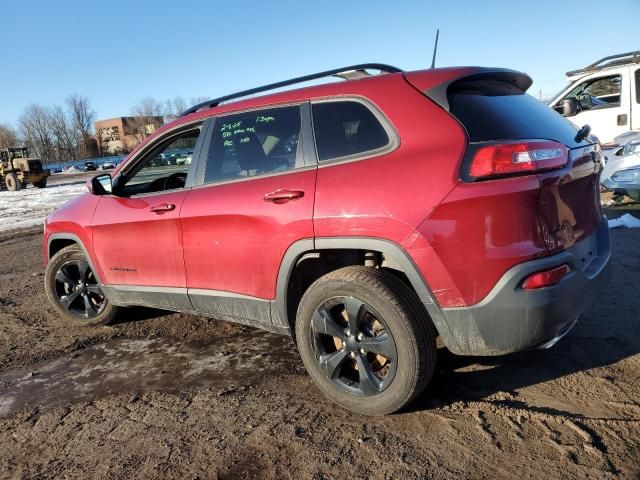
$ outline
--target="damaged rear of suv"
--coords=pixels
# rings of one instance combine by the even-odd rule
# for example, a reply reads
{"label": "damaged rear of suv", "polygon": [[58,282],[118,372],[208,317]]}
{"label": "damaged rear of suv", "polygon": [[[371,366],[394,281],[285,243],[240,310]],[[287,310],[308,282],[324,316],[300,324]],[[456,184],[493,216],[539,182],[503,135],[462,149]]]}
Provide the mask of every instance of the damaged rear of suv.
{"label": "damaged rear of suv", "polygon": [[[599,201],[598,182],[603,154],[598,144],[555,112],[525,93],[532,79],[512,70],[466,67],[407,72],[381,64],[366,64],[310,75],[202,103],[153,135],[111,174],[99,175],[90,185],[91,192],[53,213],[45,223],[46,292],[54,307],[69,321],[94,325],[112,321],[123,306],[142,305],[210,316],[293,336],[308,374],[327,396],[344,407],[365,415],[387,414],[405,406],[425,389],[435,370],[438,337],[451,352],[463,355],[497,355],[554,344],[573,327],[605,284],[610,252],[608,232]],[[248,95],[337,74],[347,80],[242,100]],[[180,149],[193,152],[189,165],[155,165],[154,159]]]}
{"label": "damaged rear of suv", "polygon": [[439,331],[452,333],[447,345],[455,354],[498,355],[538,346],[551,346],[567,333],[604,285],[610,255],[609,234],[600,204],[598,181],[602,168],[603,152],[596,140],[586,136],[542,103],[524,93],[532,82],[528,77],[517,72],[496,70],[471,74],[456,80],[432,86],[425,74],[408,74],[408,79],[456,118],[465,130],[469,142],[459,170],[460,182],[418,229],[448,272],[430,284],[439,302],[444,324]]}

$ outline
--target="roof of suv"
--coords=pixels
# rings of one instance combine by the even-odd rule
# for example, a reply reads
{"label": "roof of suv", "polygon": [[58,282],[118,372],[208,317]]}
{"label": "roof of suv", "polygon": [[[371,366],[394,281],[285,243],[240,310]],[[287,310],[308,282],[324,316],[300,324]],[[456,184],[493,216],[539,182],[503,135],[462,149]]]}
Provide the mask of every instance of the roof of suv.
{"label": "roof of suv", "polygon": [[[155,137],[172,128],[215,115],[273,105],[298,102],[312,99],[327,98],[351,95],[361,95],[372,88],[383,91],[395,84],[399,78],[406,78],[416,88],[425,93],[440,87],[441,92],[434,91],[433,99],[444,108],[447,108],[446,102],[438,99],[449,84],[459,79],[473,75],[495,74],[508,75],[510,81],[517,83],[524,91],[531,85],[531,79],[523,73],[508,69],[471,66],[437,68],[407,72],[395,67],[379,64],[362,64],[323,72],[324,75],[316,74],[296,78],[314,77],[341,76],[331,72],[349,72],[359,67],[374,69],[385,68],[388,73],[368,76],[359,76],[339,82],[326,83],[240,99],[240,94],[253,91],[266,91],[266,87],[281,88],[272,86],[292,82],[285,81],[208,101],[188,109],[185,114],[156,130],[149,138]],[[136,153],[146,142],[142,142],[129,155]],[[227,98],[234,98],[230,103],[219,104]]]}
{"label": "roof of suv", "polygon": [[[356,78],[340,82],[327,83],[282,91],[248,98],[241,98],[252,94],[247,92],[260,92],[280,87],[262,87],[204,102],[189,109],[184,114],[169,125],[190,121],[196,118],[202,118],[222,113],[314,98],[323,98],[344,95],[352,95],[365,85],[369,88],[373,83],[383,89],[388,82],[403,76],[411,76],[412,82],[416,82],[421,90],[425,91],[442,84],[447,84],[459,78],[481,73],[498,72],[507,72],[520,75],[525,75],[515,71],[504,69],[468,66],[464,67],[454,67],[438,68],[408,72],[392,67],[387,67],[393,70],[383,74]],[[275,83],[271,85],[285,84],[291,81]],[[348,71],[342,68],[334,71]],[[222,103],[228,100],[234,99],[229,103]],[[344,67],[349,70],[355,67]],[[368,65],[381,65],[379,64],[364,64]],[[306,77],[314,77],[314,74]]]}

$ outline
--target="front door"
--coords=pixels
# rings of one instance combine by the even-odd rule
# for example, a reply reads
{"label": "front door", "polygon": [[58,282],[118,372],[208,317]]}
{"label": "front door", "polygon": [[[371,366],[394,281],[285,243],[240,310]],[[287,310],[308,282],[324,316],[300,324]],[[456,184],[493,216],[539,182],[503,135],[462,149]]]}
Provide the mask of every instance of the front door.
{"label": "front door", "polygon": [[591,132],[598,137],[602,144],[610,142],[617,136],[631,129],[631,122],[630,87],[628,69],[625,69],[623,73],[593,76],[577,85],[565,98],[574,98],[578,104],[580,111],[576,115],[567,118],[579,128],[587,123],[591,128]]}
{"label": "front door", "polygon": [[269,322],[270,300],[275,299],[278,270],[285,252],[296,240],[313,238],[313,209],[316,174],[315,158],[307,152],[312,143],[302,126],[308,107],[295,105],[221,116],[215,119],[207,155],[206,171],[202,172],[201,185],[193,188],[186,197],[181,213],[187,284],[191,301],[196,310],[222,318],[229,317],[238,321],[257,321],[264,324]]}
{"label": "front door", "polygon": [[[179,215],[188,191],[184,186],[191,169],[190,161],[200,135],[201,125],[192,125],[177,132],[166,134],[148,147],[131,166],[126,165],[122,177],[114,179],[114,194],[101,197],[93,218],[93,246],[102,271],[102,279],[105,285],[130,292],[129,297],[151,292],[170,294],[182,292],[186,300],[186,281],[182,245],[182,231]],[[150,303],[141,300],[142,305]],[[164,303],[167,308],[173,305]]]}

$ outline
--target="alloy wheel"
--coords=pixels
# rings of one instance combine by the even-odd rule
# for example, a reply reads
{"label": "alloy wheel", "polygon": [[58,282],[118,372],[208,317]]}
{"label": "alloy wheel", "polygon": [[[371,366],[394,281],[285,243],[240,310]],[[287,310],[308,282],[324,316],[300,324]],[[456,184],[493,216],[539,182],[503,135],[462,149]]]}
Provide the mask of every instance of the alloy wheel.
{"label": "alloy wheel", "polygon": [[397,349],[392,335],[381,316],[363,301],[351,296],[331,298],[320,305],[314,313],[311,324],[311,329],[317,362],[324,373],[339,388],[351,394],[366,396],[376,395],[385,390],[393,380],[397,367]]}
{"label": "alloy wheel", "polygon": [[96,278],[87,261],[81,260],[71,260],[60,266],[55,276],[55,292],[60,305],[76,317],[90,319],[95,317],[100,314],[106,305],[104,293],[98,283]]}

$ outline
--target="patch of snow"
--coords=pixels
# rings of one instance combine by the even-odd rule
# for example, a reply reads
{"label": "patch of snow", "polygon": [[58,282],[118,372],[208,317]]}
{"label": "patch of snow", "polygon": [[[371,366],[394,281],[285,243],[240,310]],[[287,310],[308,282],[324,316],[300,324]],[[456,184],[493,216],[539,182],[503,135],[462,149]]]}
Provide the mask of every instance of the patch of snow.
{"label": "patch of snow", "polygon": [[63,174],[67,174],[82,173],[83,171],[83,170],[76,168],[78,167],[72,166],[66,169],[61,172]]}
{"label": "patch of snow", "polygon": [[629,228],[640,228],[640,219],[639,219],[628,213],[627,213],[618,218],[608,220],[608,225],[609,229],[614,228],[624,227]]}
{"label": "patch of snow", "polygon": [[35,226],[42,224],[46,216],[61,205],[87,191],[84,183],[50,186],[44,189],[34,188],[29,188],[18,191],[0,191],[0,231],[5,231],[13,229]]}

